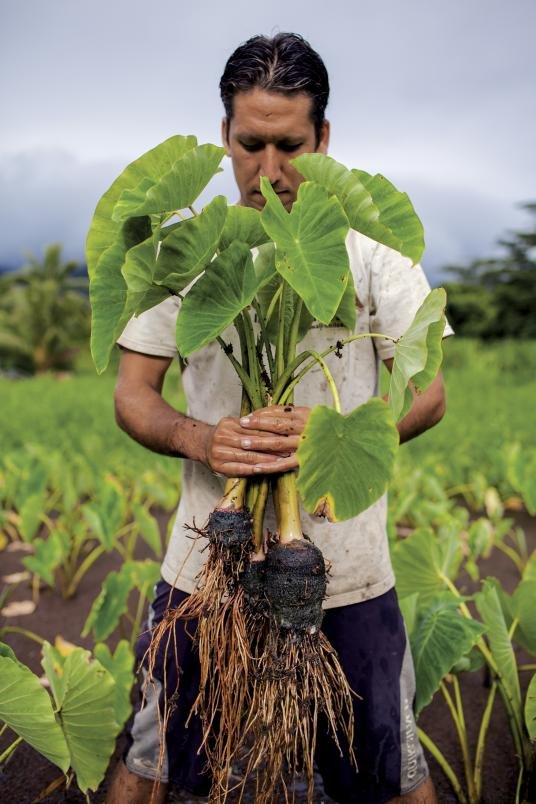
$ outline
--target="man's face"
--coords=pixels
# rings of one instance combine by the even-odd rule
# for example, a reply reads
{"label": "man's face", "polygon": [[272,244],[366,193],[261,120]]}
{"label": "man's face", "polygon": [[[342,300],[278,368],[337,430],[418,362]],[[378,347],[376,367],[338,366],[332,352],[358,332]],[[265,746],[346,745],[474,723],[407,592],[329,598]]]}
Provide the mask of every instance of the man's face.
{"label": "man's face", "polygon": [[288,160],[303,153],[319,152],[326,153],[329,139],[329,123],[324,120],[320,140],[317,145],[315,130],[311,117],[311,97],[304,93],[289,95],[257,89],[239,93],[234,96],[233,107],[233,116],[228,126],[225,118],[222,125],[222,136],[226,151],[232,160],[235,177],[240,193],[240,204],[261,210],[266,202],[260,191],[260,176],[267,176],[283,204],[289,211],[296,198],[298,188],[303,178],[290,164]]}

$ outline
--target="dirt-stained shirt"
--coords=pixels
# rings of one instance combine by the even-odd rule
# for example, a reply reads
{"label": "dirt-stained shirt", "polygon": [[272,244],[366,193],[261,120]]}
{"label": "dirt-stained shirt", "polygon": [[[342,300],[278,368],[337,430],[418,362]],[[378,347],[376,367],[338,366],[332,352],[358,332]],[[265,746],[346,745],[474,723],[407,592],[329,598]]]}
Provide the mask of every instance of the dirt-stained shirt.
{"label": "dirt-stained shirt", "polygon": [[[385,494],[354,519],[333,524],[302,511],[302,530],[321,550],[330,567],[325,608],[351,604],[382,595],[394,585],[394,576],[390,560],[386,530],[387,498]],[[399,338],[408,327],[430,288],[422,269],[397,252],[350,229],[347,244],[356,292],[357,321],[356,332],[376,332]],[[201,463],[184,459],[182,494],[162,569],[162,576],[170,584],[186,592],[192,592],[206,556],[206,539],[193,539],[187,525],[202,526],[222,495],[225,481]],[[227,415],[237,416],[240,410],[241,386],[233,367],[216,341],[190,355],[182,380],[190,417],[214,424]],[[326,359],[340,394],[341,410],[345,415],[377,394],[380,362],[394,355],[394,343],[384,339],[365,338],[345,346],[340,357],[332,354]],[[175,326],[180,300],[172,297],[130,321],[118,341],[121,346],[150,355],[177,357]],[[295,405],[332,404],[332,395],[321,368],[317,366],[306,375],[295,390]],[[319,325],[316,321],[297,349],[322,351],[350,334],[345,328]],[[273,533],[277,532],[273,506],[268,504],[264,528]],[[233,343],[235,355],[240,353],[238,339],[232,326],[222,334],[224,341]],[[447,324],[445,335],[453,333]]]}

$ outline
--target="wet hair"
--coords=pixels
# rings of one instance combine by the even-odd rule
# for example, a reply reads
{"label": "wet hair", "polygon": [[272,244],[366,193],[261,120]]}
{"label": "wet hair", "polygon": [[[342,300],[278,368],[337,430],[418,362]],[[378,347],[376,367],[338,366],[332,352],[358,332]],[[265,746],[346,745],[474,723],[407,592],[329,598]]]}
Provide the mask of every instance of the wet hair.
{"label": "wet hair", "polygon": [[311,116],[315,129],[317,144],[320,139],[325,110],[329,96],[329,79],[324,63],[318,54],[303,37],[297,34],[281,32],[272,37],[261,35],[254,36],[238,47],[227,61],[220,83],[220,92],[226,115],[228,126],[233,116],[233,99],[236,92],[246,91],[256,88],[288,95],[306,93],[312,99]]}

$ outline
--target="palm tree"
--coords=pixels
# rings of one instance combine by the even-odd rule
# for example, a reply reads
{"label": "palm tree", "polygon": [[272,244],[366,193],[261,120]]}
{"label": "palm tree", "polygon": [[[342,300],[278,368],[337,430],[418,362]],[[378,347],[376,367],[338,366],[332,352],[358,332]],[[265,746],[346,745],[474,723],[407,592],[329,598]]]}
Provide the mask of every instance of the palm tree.
{"label": "palm tree", "polygon": [[52,369],[64,369],[72,367],[74,357],[79,347],[89,337],[90,315],[87,278],[73,276],[79,266],[75,261],[61,262],[61,244],[55,243],[46,247],[42,262],[31,256],[28,264],[19,271],[6,274],[0,279],[0,362],[37,373]]}

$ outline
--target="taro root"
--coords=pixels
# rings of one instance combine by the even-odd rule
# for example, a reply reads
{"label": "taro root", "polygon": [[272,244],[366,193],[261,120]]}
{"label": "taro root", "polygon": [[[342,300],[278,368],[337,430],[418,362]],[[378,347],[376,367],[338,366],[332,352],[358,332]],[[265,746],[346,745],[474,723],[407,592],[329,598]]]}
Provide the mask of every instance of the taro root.
{"label": "taro root", "polygon": [[251,664],[253,688],[249,715],[243,729],[252,742],[245,777],[257,773],[256,803],[265,804],[274,801],[274,790],[278,783],[283,786],[285,801],[288,796],[286,778],[301,770],[306,771],[308,800],[312,800],[314,783],[313,767],[318,714],[322,712],[325,716],[334,740],[342,753],[338,735],[344,735],[351,760],[355,762],[352,749],[353,731],[352,693],[334,650],[320,629],[322,618],[322,604],[326,589],[326,566],[321,551],[302,535],[294,473],[288,473],[278,478],[276,506],[279,528],[279,541],[269,547],[264,564],[264,593],[270,607],[269,627],[262,640],[258,640]]}

